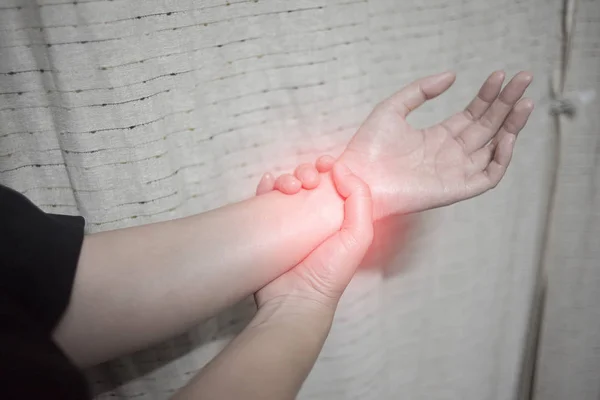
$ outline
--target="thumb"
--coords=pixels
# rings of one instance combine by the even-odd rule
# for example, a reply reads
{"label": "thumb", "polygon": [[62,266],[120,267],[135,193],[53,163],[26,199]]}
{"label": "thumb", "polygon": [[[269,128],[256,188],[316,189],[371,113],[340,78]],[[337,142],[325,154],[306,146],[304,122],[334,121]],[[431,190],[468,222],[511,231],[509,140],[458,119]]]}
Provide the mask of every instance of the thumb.
{"label": "thumb", "polygon": [[400,115],[405,118],[413,111],[427,101],[438,96],[447,90],[454,82],[456,77],[454,73],[448,71],[443,73],[438,74],[422,78],[411,83],[393,95],[384,102],[389,104]]}
{"label": "thumb", "polygon": [[368,241],[367,248],[372,238],[373,225],[372,216],[372,197],[368,185],[355,175],[342,163],[336,163],[333,168],[333,179],[339,194],[345,198],[344,219],[340,232],[346,232],[350,235],[357,238],[357,241],[364,243]]}
{"label": "thumb", "polygon": [[372,203],[370,191],[367,185],[356,176],[352,174],[346,166],[340,163],[336,163],[333,168],[333,178],[337,189],[341,196],[345,198],[345,217],[341,229],[322,244],[303,261],[302,266],[297,272],[303,275],[313,289],[325,296],[337,301],[347,286],[369,247],[373,239]]}

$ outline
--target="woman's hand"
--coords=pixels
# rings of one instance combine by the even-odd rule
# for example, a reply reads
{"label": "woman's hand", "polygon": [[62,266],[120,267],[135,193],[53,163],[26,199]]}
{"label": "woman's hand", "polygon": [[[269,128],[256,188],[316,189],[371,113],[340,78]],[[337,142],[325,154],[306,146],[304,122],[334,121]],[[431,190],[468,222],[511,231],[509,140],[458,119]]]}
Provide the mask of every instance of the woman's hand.
{"label": "woman's hand", "polygon": [[[181,399],[246,399],[275,400],[296,398],[302,384],[313,367],[330,329],[337,302],[372,241],[372,208],[369,188],[344,165],[338,163],[333,166],[333,182],[339,194],[344,200],[344,219],[341,229],[321,244],[298,265],[269,283],[255,294],[258,311],[252,320],[239,335],[230,342],[223,351],[202,369],[195,379],[180,391],[174,398]],[[272,179],[262,183],[264,188],[271,191],[275,183]]]}
{"label": "woman's hand", "polygon": [[[325,172],[331,169],[334,182],[339,193],[345,200],[345,216],[341,229],[323,243],[299,264],[273,281],[257,292],[255,296],[259,309],[268,304],[285,302],[291,304],[324,306],[333,311],[341,295],[348,284],[370,245],[373,237],[372,216],[372,202],[369,187],[341,163],[333,164],[331,157],[326,156],[319,159],[316,166],[316,171]],[[263,178],[257,191],[259,195],[272,189],[275,184],[273,178]],[[314,167],[304,167],[310,170]],[[279,181],[278,185],[286,182]]]}
{"label": "woman's hand", "polygon": [[529,72],[520,72],[501,90],[505,73],[498,71],[491,74],[466,109],[440,123],[424,129],[415,129],[406,122],[407,115],[428,100],[436,97],[445,91],[453,84],[456,76],[452,73],[444,73],[417,80],[378,105],[359,129],[339,159],[368,184],[373,192],[375,213],[378,218],[393,214],[415,212],[451,204],[480,194],[496,186],[503,176],[511,159],[516,136],[525,125],[533,109],[533,100],[521,98],[533,78]]}
{"label": "woman's hand", "polygon": [[[439,96],[453,84],[455,77],[451,72],[428,77],[415,81],[378,105],[358,130],[339,159],[369,185],[373,194],[374,208],[374,217],[378,219],[393,214],[416,212],[447,205],[476,196],[496,186],[503,176],[510,162],[516,137],[526,123],[533,109],[533,100],[521,98],[533,78],[529,72],[520,72],[502,89],[504,74],[501,70],[490,75],[466,109],[433,126],[423,129],[414,129],[405,121],[408,114],[428,100]],[[287,173],[276,180],[270,175],[266,174],[258,188],[273,188],[287,194],[294,194],[302,188],[311,189],[319,184],[317,171],[309,164],[302,164],[293,175]]]}

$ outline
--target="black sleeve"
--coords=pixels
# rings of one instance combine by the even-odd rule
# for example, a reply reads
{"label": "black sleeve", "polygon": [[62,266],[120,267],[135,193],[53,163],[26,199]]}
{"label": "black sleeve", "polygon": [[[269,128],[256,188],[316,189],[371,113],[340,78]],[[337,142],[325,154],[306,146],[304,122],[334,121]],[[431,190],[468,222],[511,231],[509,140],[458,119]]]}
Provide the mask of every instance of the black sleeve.
{"label": "black sleeve", "polygon": [[16,191],[0,185],[0,290],[4,296],[9,297],[34,319],[49,333],[54,329],[68,305],[82,243],[85,223],[82,217],[58,215],[44,213],[25,197]]}
{"label": "black sleeve", "polygon": [[0,398],[4,400],[41,399],[83,400],[89,398],[88,388],[83,376],[52,339],[52,332],[67,307],[70,297],[83,238],[84,219],[80,217],[62,216],[44,213],[22,195],[0,184]]}

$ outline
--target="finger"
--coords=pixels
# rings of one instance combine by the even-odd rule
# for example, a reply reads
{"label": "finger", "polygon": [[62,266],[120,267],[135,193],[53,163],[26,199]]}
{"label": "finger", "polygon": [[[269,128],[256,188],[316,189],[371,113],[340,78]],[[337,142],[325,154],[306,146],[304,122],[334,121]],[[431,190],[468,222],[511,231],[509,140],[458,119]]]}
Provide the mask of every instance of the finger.
{"label": "finger", "polygon": [[316,162],[316,168],[318,172],[323,173],[327,172],[331,170],[335,162],[335,158],[331,156],[327,155],[323,155],[318,158]]}
{"label": "finger", "polygon": [[495,71],[489,76],[479,90],[477,95],[462,112],[457,113],[441,123],[451,134],[454,137],[458,135],[472,123],[480,118],[491,105],[493,101],[497,98],[501,90],[505,77],[504,71]]}
{"label": "finger", "polygon": [[525,126],[534,108],[534,104],[533,99],[525,98],[518,101],[507,117],[497,135],[493,138],[492,143],[496,144],[507,134],[514,134],[516,137]]}
{"label": "finger", "polygon": [[489,76],[480,89],[477,95],[470,103],[465,110],[465,114],[471,121],[475,121],[481,118],[498,96],[501,91],[505,76],[505,71],[495,71]]}
{"label": "finger", "polygon": [[368,246],[372,238],[372,197],[368,186],[356,176],[344,165],[340,163],[336,163],[333,168],[333,176],[336,187],[341,196],[346,198],[345,203],[345,217],[340,231],[341,235],[345,235],[354,242]]}
{"label": "finger", "polygon": [[533,77],[531,73],[527,72],[520,72],[507,84],[498,97],[476,123],[472,125],[465,130],[458,136],[464,147],[465,152],[468,154],[484,146],[497,132],[510,112],[532,81]]}
{"label": "finger", "polygon": [[334,181],[339,192],[345,199],[345,218],[341,230],[324,242],[304,260],[297,272],[307,280],[315,290],[328,298],[337,301],[350,281],[358,266],[364,257],[372,240],[373,233],[372,218],[372,203],[369,188],[344,166],[336,163],[333,168]]}
{"label": "finger", "polygon": [[312,164],[306,163],[307,164],[302,164],[296,168],[295,173],[295,177],[300,181],[303,188],[308,189],[313,189],[317,187],[320,181],[320,177],[319,173],[316,168]]}
{"label": "finger", "polygon": [[266,193],[271,191],[274,189],[275,181],[275,180],[272,174],[267,172],[262,177],[257,187],[256,191],[256,195],[259,196]]}
{"label": "finger", "polygon": [[511,111],[498,133],[490,143],[482,148],[474,152],[471,156],[472,163],[467,170],[467,174],[470,175],[484,170],[490,162],[498,144],[506,135],[511,134],[517,136],[526,124],[534,108],[534,102],[530,99],[526,98],[520,100]]}
{"label": "finger", "polygon": [[286,194],[295,194],[301,189],[302,185],[300,181],[297,178],[290,174],[284,174],[276,179],[275,184],[275,189],[280,191]]}
{"label": "finger", "polygon": [[420,106],[426,101],[434,98],[438,96],[448,89],[455,81],[455,74],[451,72],[445,72],[440,74],[429,76],[415,81],[402,89],[383,102],[392,107],[401,117],[406,117],[411,112]]}
{"label": "finger", "polygon": [[513,134],[507,133],[499,142],[498,146],[496,146],[493,159],[483,171],[475,174],[472,177],[468,179],[467,184],[473,196],[474,195],[480,194],[496,186],[500,181],[504,175],[512,157],[516,136]]}

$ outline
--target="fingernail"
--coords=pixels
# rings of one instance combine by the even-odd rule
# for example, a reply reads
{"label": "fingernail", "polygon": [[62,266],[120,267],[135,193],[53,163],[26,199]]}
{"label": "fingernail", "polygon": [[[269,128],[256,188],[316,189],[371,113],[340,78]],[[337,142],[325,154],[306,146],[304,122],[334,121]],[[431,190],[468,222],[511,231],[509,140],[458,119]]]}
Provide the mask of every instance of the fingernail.
{"label": "fingernail", "polygon": [[300,190],[301,186],[302,188],[302,184],[299,179],[294,178],[293,180],[289,182],[289,183],[291,190],[295,191]]}
{"label": "fingernail", "polygon": [[534,103],[532,99],[526,98],[525,100],[524,98],[525,107],[529,109],[533,109],[534,107]]}
{"label": "fingernail", "polygon": [[526,71],[522,71],[521,73],[523,77],[526,81],[531,82],[533,79],[533,74],[530,72]]}

